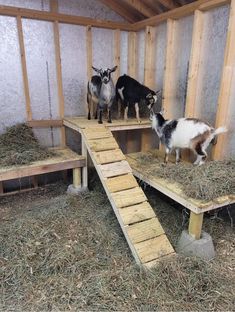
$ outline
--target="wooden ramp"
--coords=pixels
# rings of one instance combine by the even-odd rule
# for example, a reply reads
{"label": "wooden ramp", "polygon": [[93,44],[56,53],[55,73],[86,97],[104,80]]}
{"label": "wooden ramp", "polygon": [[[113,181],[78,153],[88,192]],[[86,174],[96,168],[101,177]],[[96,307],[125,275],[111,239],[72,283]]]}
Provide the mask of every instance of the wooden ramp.
{"label": "wooden ramp", "polygon": [[109,129],[105,126],[96,124],[87,127],[81,130],[82,137],[108,197],[114,210],[133,255],[137,263],[150,267],[164,257],[175,253],[163,229],[147,199],[143,191],[138,185],[124,154],[123,154]]}

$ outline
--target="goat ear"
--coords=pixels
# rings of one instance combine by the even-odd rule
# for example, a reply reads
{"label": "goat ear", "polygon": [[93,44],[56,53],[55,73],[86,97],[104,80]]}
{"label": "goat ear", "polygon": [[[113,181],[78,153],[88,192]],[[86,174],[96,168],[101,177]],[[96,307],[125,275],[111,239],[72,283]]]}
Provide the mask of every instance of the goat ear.
{"label": "goat ear", "polygon": [[150,93],[145,97],[148,98],[152,98],[153,97],[151,93]]}
{"label": "goat ear", "polygon": [[92,69],[97,72],[99,73],[100,72],[99,69],[96,68],[92,66]]}
{"label": "goat ear", "polygon": [[162,89],[160,89],[156,91],[156,95],[158,95],[162,93]]}
{"label": "goat ear", "polygon": [[111,72],[117,71],[116,70],[118,66],[114,66],[114,67],[110,69],[110,73]]}

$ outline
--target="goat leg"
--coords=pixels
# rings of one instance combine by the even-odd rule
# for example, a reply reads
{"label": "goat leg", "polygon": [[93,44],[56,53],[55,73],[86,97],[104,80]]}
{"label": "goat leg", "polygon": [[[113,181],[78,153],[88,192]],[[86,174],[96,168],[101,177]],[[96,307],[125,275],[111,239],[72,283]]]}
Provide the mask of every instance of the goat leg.
{"label": "goat leg", "polygon": [[106,109],[108,110],[108,123],[112,123],[111,116],[111,109],[110,108]]}
{"label": "goat leg", "polygon": [[101,124],[103,123],[102,118],[103,109],[101,108],[99,108],[99,118],[98,123]]}
{"label": "goat leg", "polygon": [[141,122],[139,114],[139,107],[138,103],[135,103],[135,107],[137,122],[140,123],[141,123]]}
{"label": "goat leg", "polygon": [[127,121],[128,119],[128,106],[126,106],[124,112],[124,120]]}
{"label": "goat leg", "polygon": [[169,153],[170,153],[170,149],[166,147],[165,149],[165,153],[164,162],[166,165],[168,163]]}
{"label": "goat leg", "polygon": [[176,148],[175,152],[176,150],[176,163],[177,165],[180,161],[181,157],[180,153],[180,149],[178,148]]}

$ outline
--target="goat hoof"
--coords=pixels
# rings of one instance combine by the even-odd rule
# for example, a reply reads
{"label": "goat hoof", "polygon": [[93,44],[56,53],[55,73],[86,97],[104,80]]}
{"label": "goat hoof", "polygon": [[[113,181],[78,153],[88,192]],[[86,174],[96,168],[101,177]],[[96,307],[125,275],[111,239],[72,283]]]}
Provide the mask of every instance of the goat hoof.
{"label": "goat hoof", "polygon": [[108,120],[108,123],[112,123],[112,120]]}
{"label": "goat hoof", "polygon": [[103,122],[99,120],[98,122],[99,124],[103,124]]}

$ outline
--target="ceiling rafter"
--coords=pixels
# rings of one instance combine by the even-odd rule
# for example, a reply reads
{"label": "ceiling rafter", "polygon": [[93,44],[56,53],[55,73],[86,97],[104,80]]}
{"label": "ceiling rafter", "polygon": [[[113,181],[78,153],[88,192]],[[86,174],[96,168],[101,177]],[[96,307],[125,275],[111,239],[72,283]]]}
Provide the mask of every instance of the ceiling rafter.
{"label": "ceiling rafter", "polygon": [[163,12],[164,11],[162,7],[158,2],[157,0],[144,0],[145,4],[153,10],[155,11],[155,15]]}
{"label": "ceiling rafter", "polygon": [[124,2],[139,12],[146,17],[150,17],[156,15],[156,13],[152,8],[148,6],[141,0],[124,0]]}
{"label": "ceiling rafter", "polygon": [[108,7],[127,20],[127,21],[131,23],[135,22],[139,20],[139,18],[137,17],[127,9],[119,2],[121,1],[109,0],[98,0]]}
{"label": "ceiling rafter", "polygon": [[158,2],[162,5],[168,9],[173,9],[179,6],[177,3],[172,0],[157,0],[157,2]]}

